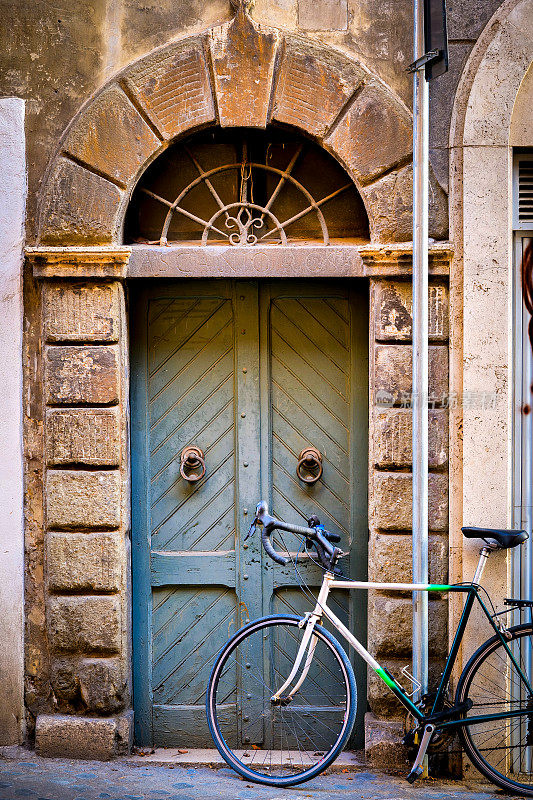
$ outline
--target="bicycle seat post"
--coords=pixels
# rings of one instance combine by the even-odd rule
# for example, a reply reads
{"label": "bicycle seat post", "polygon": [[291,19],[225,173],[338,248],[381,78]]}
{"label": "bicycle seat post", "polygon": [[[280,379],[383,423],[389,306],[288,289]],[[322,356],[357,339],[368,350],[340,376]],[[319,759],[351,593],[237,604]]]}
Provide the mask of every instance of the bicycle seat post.
{"label": "bicycle seat post", "polygon": [[488,546],[484,546],[480,552],[480,556],[473,580],[473,584],[478,585],[480,584],[481,579],[488,557],[492,550],[492,548]]}

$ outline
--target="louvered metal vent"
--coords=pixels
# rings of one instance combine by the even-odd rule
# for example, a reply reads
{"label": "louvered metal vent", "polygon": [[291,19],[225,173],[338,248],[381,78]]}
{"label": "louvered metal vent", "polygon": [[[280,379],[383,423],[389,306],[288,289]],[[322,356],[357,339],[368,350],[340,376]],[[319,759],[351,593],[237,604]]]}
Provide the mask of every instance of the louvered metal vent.
{"label": "louvered metal vent", "polygon": [[533,227],[533,159],[518,159],[518,221],[522,227]]}

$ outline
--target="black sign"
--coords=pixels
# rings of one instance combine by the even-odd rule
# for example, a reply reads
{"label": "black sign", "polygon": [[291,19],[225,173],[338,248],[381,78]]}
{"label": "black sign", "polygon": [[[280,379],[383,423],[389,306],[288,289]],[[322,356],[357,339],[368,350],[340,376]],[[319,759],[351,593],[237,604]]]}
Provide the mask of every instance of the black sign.
{"label": "black sign", "polygon": [[448,47],[446,17],[446,0],[424,0],[425,46],[425,50],[426,54],[437,51],[436,57],[427,63],[425,67],[425,75],[427,82],[447,72],[448,68]]}

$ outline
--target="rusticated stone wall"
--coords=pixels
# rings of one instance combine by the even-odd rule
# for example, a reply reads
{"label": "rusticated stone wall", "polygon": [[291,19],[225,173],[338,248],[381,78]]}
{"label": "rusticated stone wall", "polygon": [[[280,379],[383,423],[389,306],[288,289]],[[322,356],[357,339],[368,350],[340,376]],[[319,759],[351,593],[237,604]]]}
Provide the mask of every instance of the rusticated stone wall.
{"label": "rusticated stone wall", "polygon": [[35,749],[44,755],[108,758],[129,750],[131,736],[130,633],[128,628],[129,542],[129,511],[126,438],[127,376],[126,330],[123,286],[119,281],[46,279],[40,282],[42,311],[41,315],[44,516],[44,605],[49,663],[49,697],[39,710],[56,712],[36,714]]}
{"label": "rusticated stone wall", "polygon": [[[411,409],[412,339],[412,299],[411,282],[377,279],[371,281],[371,338],[369,492],[369,581],[408,582],[412,580],[412,413]],[[432,583],[446,582],[448,565],[448,337],[448,290],[444,279],[434,279],[430,284],[429,336],[430,340],[429,394],[431,412],[429,416],[429,578]],[[372,654],[405,686],[410,685],[400,672],[404,666],[410,667],[412,656],[412,602],[410,594],[370,592],[368,603],[368,638]],[[404,757],[396,744],[403,736],[405,712],[374,672],[369,670],[368,696],[371,710],[366,719],[366,746],[372,760],[399,762]],[[447,649],[448,602],[439,595],[429,595],[429,614],[430,687],[438,679]]]}

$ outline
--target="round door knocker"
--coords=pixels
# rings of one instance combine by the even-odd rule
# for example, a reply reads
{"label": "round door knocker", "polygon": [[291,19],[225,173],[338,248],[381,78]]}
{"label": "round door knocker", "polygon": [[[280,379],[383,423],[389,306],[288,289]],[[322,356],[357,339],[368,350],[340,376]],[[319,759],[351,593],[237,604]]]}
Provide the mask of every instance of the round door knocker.
{"label": "round door knocker", "polygon": [[318,449],[314,447],[308,447],[301,451],[296,469],[296,472],[299,479],[308,484],[316,483],[322,475],[323,469],[322,456]]}
{"label": "round door knocker", "polygon": [[203,452],[200,448],[193,446],[189,446],[184,448],[181,454],[180,473],[183,479],[191,483],[196,482],[203,478],[206,472],[205,457]]}

